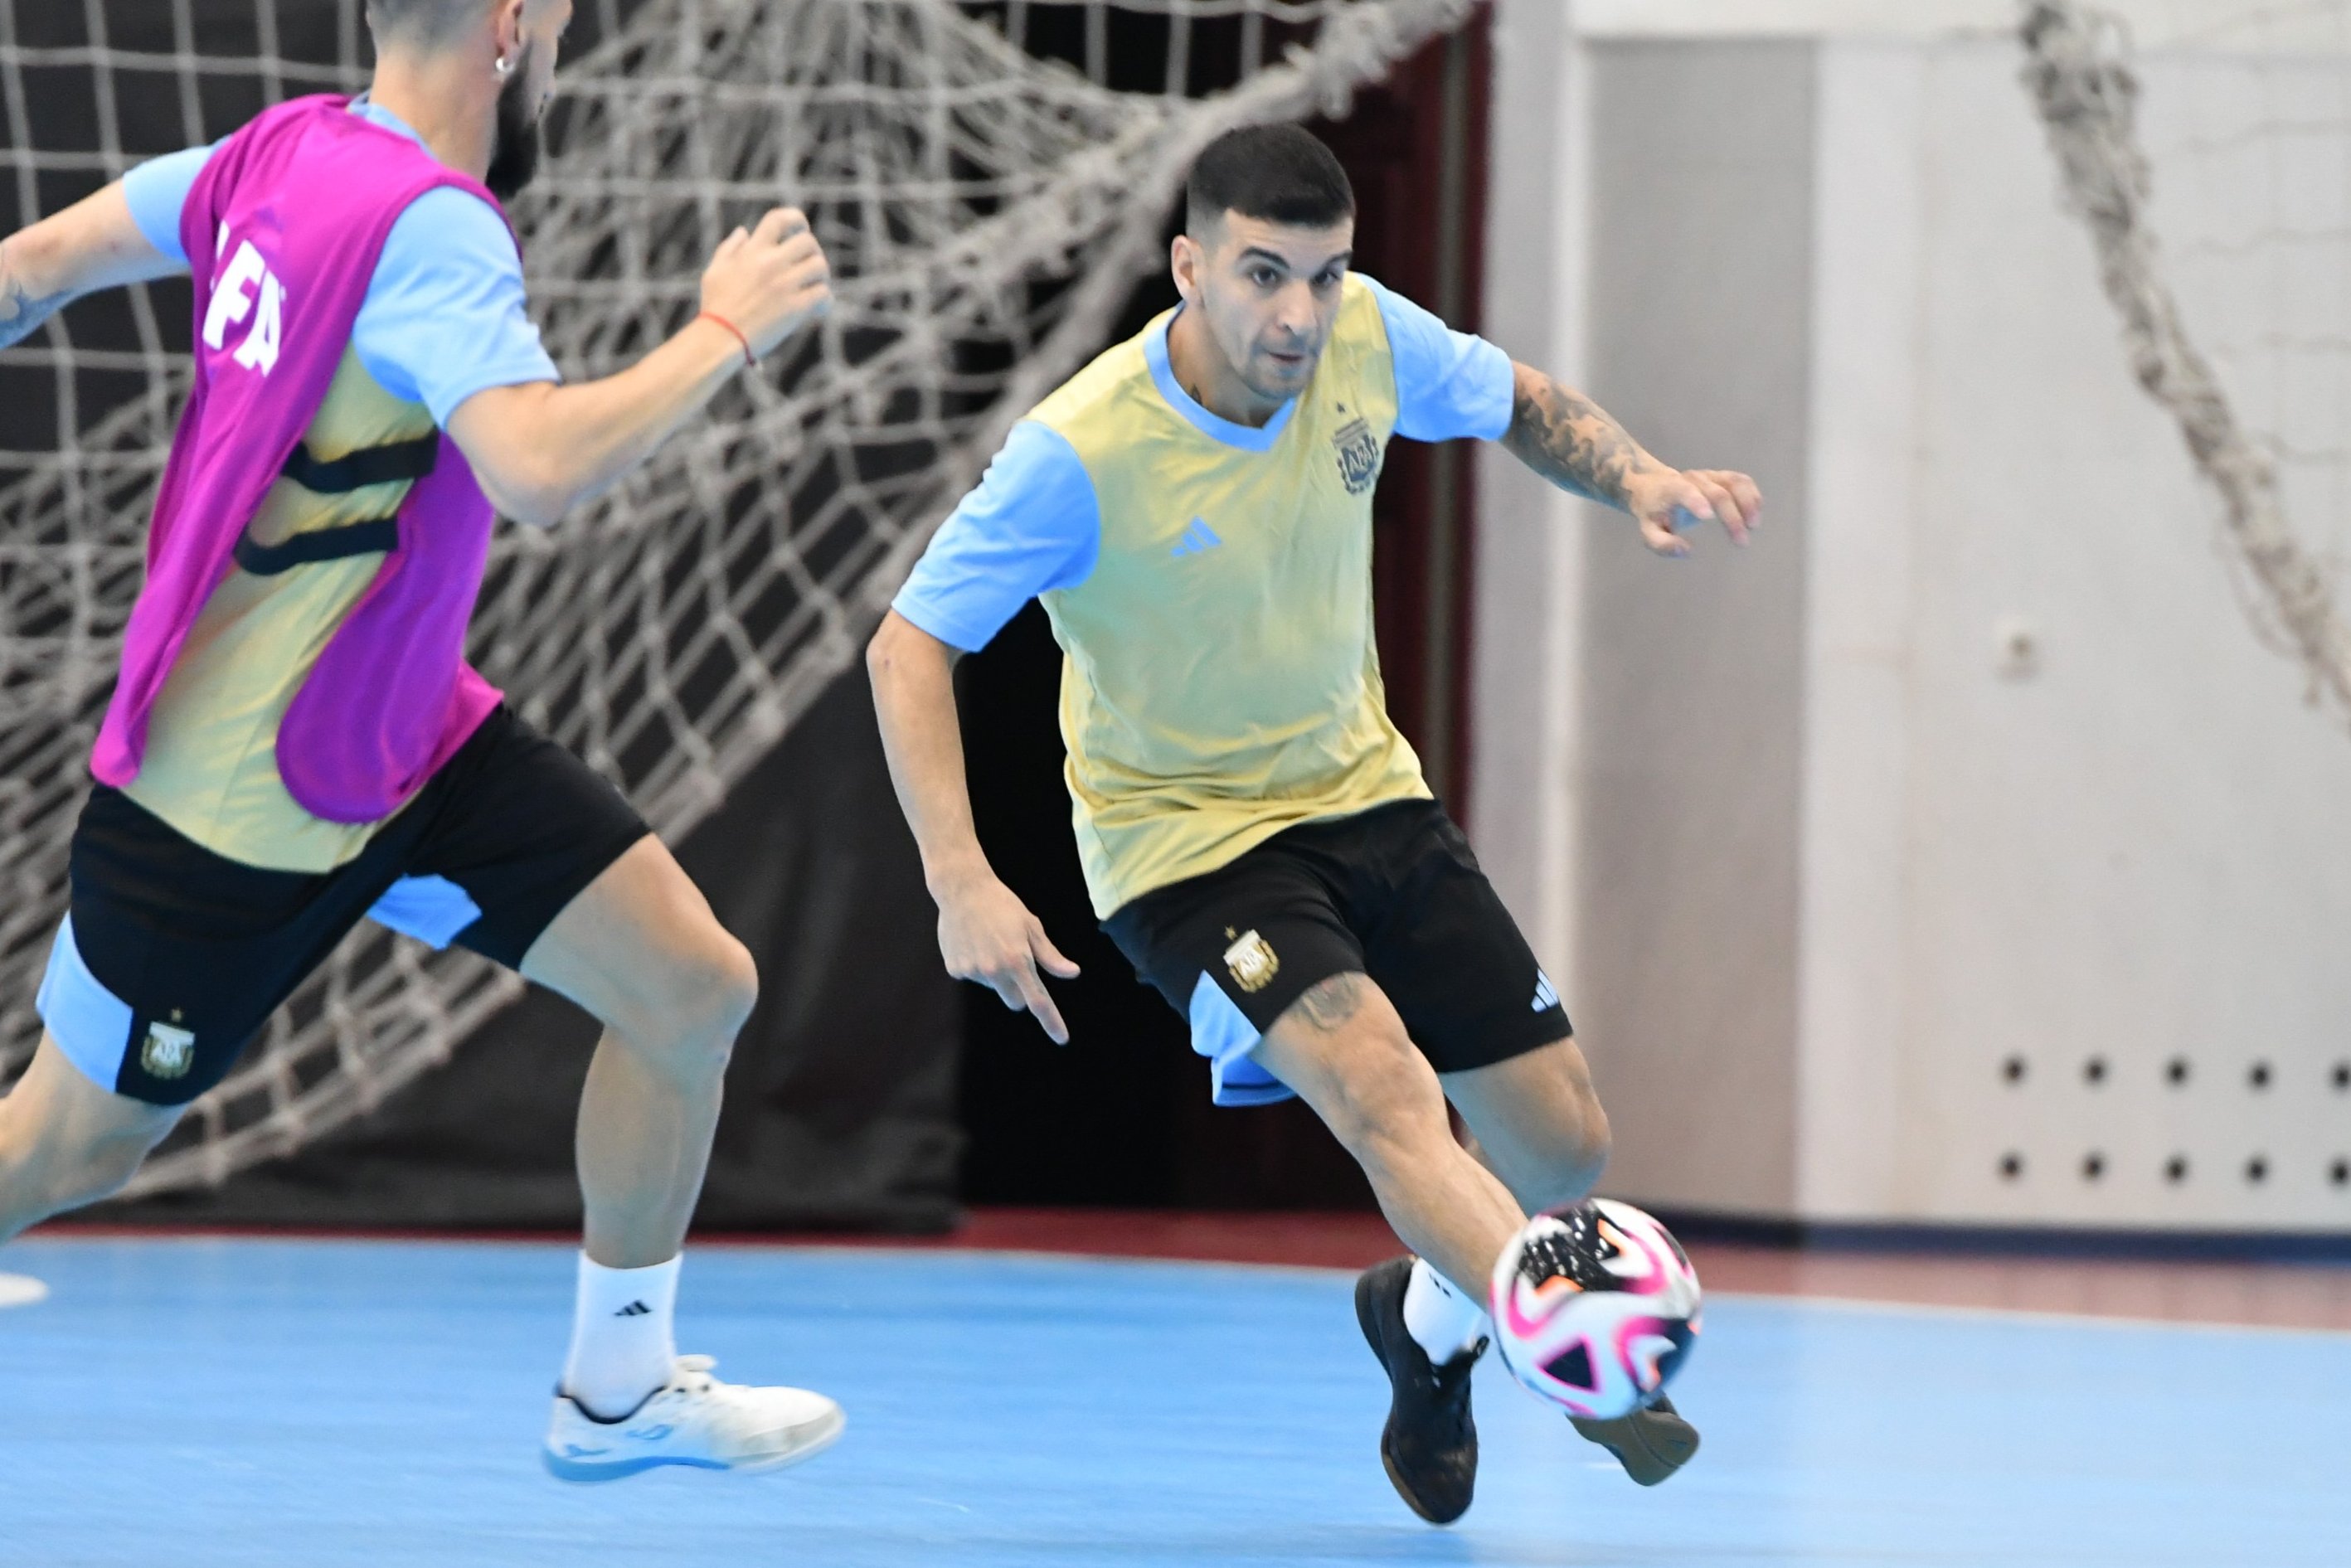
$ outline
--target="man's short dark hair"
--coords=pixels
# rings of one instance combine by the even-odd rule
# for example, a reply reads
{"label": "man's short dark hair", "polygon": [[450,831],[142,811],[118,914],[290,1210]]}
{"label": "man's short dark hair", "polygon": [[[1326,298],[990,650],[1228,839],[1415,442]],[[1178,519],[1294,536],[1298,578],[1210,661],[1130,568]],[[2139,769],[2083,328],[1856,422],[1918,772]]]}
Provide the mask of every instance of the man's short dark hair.
{"label": "man's short dark hair", "polygon": [[1260,221],[1303,227],[1328,228],[1353,215],[1357,205],[1348,175],[1330,149],[1313,134],[1294,124],[1239,128],[1218,138],[1199,155],[1187,180],[1186,229],[1197,236],[1203,225],[1230,212]]}
{"label": "man's short dark hair", "polygon": [[483,0],[367,0],[366,12],[371,27],[381,40],[391,40],[414,47],[431,47],[446,41],[487,14],[489,7]]}

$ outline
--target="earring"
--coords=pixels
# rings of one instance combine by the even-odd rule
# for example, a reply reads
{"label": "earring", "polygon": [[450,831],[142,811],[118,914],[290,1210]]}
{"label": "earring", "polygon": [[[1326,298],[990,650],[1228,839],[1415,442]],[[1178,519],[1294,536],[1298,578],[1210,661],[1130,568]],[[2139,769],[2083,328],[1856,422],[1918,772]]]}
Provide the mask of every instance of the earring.
{"label": "earring", "polygon": [[509,57],[502,56],[497,58],[495,67],[496,74],[502,78],[510,77],[513,68],[513,62]]}

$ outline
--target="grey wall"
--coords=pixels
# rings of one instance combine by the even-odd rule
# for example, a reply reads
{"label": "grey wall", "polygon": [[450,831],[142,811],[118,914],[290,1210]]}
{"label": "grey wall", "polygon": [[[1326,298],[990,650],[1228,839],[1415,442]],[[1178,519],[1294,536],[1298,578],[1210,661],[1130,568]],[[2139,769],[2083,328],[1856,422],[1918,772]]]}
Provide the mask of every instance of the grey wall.
{"label": "grey wall", "polygon": [[[1518,309],[1496,324],[1589,389],[1671,463],[1750,468],[1770,498],[1763,542],[1742,557],[1713,542],[1682,568],[1647,558],[1620,518],[1554,504],[1481,524],[1479,771],[1484,849],[1562,981],[1619,1134],[1607,1189],[1662,1206],[1844,1220],[2351,1231],[2351,968],[2340,958],[2351,903],[2351,747],[2249,622],[2215,538],[2219,511],[2170,423],[2138,390],[2004,31],[1953,37],[1890,5],[1827,28],[1828,0],[1498,0],[1520,49],[1498,78],[1496,160],[1549,158],[1519,172],[1533,199],[1495,213],[1489,291]],[[2323,558],[2351,559],[2351,187],[2342,179],[2351,70],[2343,38],[2173,37],[2137,59],[2163,267],[2246,421],[2277,452],[2290,526]]]}
{"label": "grey wall", "polygon": [[[1491,878],[1555,980],[1573,994],[1572,847],[1563,803],[1573,792],[1573,615],[1581,602],[1573,574],[1581,566],[1580,538],[1589,507],[1545,484],[1496,445],[1479,448],[1473,623],[1469,828]],[[1489,229],[1481,331],[1520,361],[1573,379],[1582,372],[1583,162],[1582,100],[1569,8],[1552,0],[1497,0],[1489,156]]]}
{"label": "grey wall", "polygon": [[[2176,1228],[2351,1230],[2351,1002],[2350,747],[2339,724],[2304,704],[2302,674],[2255,635],[2218,541],[2219,508],[2169,421],[2136,387],[2085,229],[2060,206],[2056,170],[2005,41],[1878,46],[1840,41],[1820,47],[1823,113],[1810,563],[1804,1023],[1800,1207],[1809,1215]],[[2137,62],[2163,271],[2244,421],[2279,456],[2288,524],[2314,552],[2340,561],[2351,538],[2351,191],[2344,177],[2351,72],[2335,52],[2144,51]]]}
{"label": "grey wall", "polygon": [[1794,1201],[1797,857],[1814,66],[1812,49],[1796,44],[1623,42],[1594,47],[1591,68],[1592,193],[1588,389],[1652,450],[1677,466],[1740,468],[1757,476],[1768,497],[1770,525],[1750,550],[1733,550],[1711,529],[1687,562],[1654,557],[1624,518],[1603,519],[1586,532],[1580,674],[1583,764],[1575,1010],[1618,1132],[1609,1187],[1657,1202],[1782,1211]]}

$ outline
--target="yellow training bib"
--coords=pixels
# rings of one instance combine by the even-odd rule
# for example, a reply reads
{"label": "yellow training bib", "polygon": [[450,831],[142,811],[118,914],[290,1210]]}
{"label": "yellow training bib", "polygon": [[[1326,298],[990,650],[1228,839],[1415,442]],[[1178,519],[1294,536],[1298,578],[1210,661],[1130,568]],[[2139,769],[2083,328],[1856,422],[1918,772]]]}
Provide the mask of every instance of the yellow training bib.
{"label": "yellow training bib", "polygon": [[1350,277],[1331,342],[1309,388],[1265,431],[1227,425],[1190,403],[1165,364],[1165,316],[1140,337],[1106,352],[1029,414],[1073,446],[1095,487],[1102,519],[1098,560],[1083,583],[1041,596],[1065,658],[1061,713],[1081,862],[1098,916],[1156,888],[1217,870],[1287,827],[1429,794],[1416,753],[1386,716],[1372,612],[1372,496],[1396,418],[1395,383],[1385,323],[1371,286]]}

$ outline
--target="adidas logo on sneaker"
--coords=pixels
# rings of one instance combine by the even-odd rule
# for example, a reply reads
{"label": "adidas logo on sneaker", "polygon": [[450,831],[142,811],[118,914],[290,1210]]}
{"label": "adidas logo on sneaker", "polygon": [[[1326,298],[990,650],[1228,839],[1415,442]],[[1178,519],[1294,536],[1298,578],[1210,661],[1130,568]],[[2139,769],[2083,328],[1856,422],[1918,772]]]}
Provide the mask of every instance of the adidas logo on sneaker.
{"label": "adidas logo on sneaker", "polygon": [[615,1312],[614,1316],[630,1317],[651,1315],[653,1310],[641,1301],[635,1301]]}
{"label": "adidas logo on sneaker", "polygon": [[1542,1012],[1560,1005],[1560,997],[1548,977],[1538,971],[1538,986],[1530,1009],[1534,1012]]}

